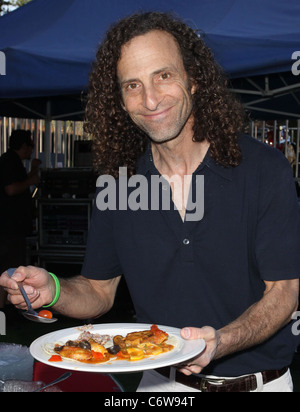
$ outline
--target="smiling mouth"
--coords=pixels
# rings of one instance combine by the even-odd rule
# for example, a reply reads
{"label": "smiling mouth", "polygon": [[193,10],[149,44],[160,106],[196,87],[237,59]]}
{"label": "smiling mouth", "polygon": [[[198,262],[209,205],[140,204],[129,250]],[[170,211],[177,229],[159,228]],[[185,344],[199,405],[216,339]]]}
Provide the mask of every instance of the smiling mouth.
{"label": "smiling mouth", "polygon": [[160,113],[154,113],[154,112],[150,114],[142,114],[142,116],[148,120],[158,120],[162,119],[168,115],[171,110],[172,110],[173,106],[169,108],[159,112]]}

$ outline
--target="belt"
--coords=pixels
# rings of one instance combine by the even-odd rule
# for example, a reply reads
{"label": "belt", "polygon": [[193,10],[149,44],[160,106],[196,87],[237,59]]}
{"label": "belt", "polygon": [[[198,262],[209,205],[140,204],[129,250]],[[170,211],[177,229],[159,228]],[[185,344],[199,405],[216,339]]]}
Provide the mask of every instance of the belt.
{"label": "belt", "polygon": [[[257,390],[257,382],[256,375],[253,374],[238,378],[221,379],[215,378],[208,378],[195,375],[187,376],[176,370],[175,375],[175,381],[192,388],[197,389],[202,392],[249,392]],[[288,366],[280,370],[271,370],[262,372],[263,385],[281,377],[288,371]],[[170,378],[170,367],[165,367],[154,370],[165,377]]]}

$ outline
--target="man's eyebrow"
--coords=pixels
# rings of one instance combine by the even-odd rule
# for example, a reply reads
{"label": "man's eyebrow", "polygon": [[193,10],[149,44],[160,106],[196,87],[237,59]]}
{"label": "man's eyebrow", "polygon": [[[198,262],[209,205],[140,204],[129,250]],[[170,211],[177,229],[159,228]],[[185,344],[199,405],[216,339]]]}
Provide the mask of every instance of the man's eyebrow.
{"label": "man's eyebrow", "polygon": [[[156,70],[152,73],[150,74],[153,76],[157,75],[163,72],[170,71],[177,71],[174,67],[168,66]],[[119,82],[119,83],[121,87],[127,84],[134,83],[140,81],[138,78],[133,78],[131,79],[126,80]]]}
{"label": "man's eyebrow", "polygon": [[140,81],[136,78],[134,79],[130,79],[119,82],[119,83],[121,87],[127,84],[134,83]]}
{"label": "man's eyebrow", "polygon": [[152,73],[152,75],[156,75],[161,73],[164,72],[169,71],[173,71],[175,70],[174,67],[173,67],[167,66],[169,67],[164,67],[160,69],[159,69]]}

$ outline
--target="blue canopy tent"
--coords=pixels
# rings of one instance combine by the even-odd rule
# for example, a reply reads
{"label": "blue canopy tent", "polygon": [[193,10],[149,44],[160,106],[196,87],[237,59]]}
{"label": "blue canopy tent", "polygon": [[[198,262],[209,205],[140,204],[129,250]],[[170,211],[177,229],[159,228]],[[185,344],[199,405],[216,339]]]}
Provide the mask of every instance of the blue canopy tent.
{"label": "blue canopy tent", "polygon": [[240,94],[246,106],[257,117],[300,117],[300,76],[292,75],[293,53],[300,49],[300,0],[154,0],[150,1],[142,0],[35,0],[11,13],[0,18],[0,48],[2,59],[0,63],[0,116],[7,116],[36,118],[69,119],[83,118],[84,98],[92,62],[95,57],[97,47],[108,27],[117,20],[136,11],[173,11],[199,32],[214,53],[216,58],[231,79],[234,91]]}

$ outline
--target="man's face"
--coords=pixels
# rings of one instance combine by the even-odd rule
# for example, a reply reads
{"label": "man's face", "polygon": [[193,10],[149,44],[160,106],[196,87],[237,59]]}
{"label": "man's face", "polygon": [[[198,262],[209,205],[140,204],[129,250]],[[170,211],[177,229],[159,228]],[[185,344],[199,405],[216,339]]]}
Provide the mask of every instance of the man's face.
{"label": "man's face", "polygon": [[30,160],[33,152],[33,146],[29,145],[28,145],[24,143],[22,146],[20,151],[19,152],[20,156],[22,160]]}
{"label": "man's face", "polygon": [[121,52],[121,57],[118,64],[118,78],[121,86],[123,101],[123,106],[135,124],[151,138],[153,142],[160,143],[169,141],[187,132],[191,134],[191,127],[187,125],[191,123],[192,103],[192,94],[194,90],[190,89],[188,77],[186,73],[179,48],[174,38],[168,33],[156,30],[134,38],[123,46]]}

